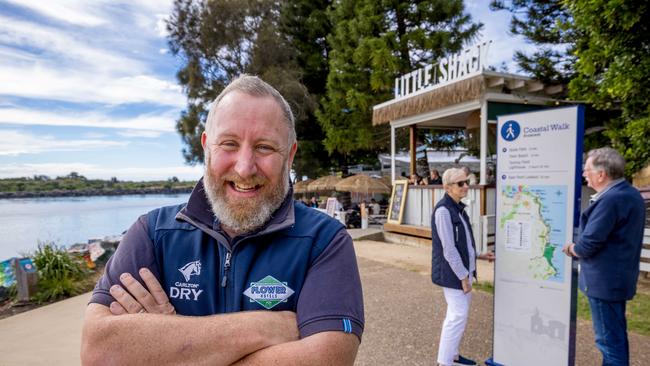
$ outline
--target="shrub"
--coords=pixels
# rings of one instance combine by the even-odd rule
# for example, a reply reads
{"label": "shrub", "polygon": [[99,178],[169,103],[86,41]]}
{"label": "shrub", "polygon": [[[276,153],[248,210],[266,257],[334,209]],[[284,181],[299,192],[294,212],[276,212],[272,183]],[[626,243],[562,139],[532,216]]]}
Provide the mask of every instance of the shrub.
{"label": "shrub", "polygon": [[68,252],[52,243],[39,243],[38,249],[31,257],[38,271],[39,278],[38,283],[38,292],[34,295],[34,300],[39,303],[51,301],[70,296],[76,295],[82,293],[85,288],[85,279],[88,273],[85,263]]}

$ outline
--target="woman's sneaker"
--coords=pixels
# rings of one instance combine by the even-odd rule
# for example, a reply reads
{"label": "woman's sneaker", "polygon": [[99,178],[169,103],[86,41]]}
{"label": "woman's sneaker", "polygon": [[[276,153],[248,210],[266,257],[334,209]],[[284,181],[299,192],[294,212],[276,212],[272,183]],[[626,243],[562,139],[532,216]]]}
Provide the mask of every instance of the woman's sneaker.
{"label": "woman's sneaker", "polygon": [[457,360],[454,360],[453,365],[456,366],[474,366],[478,364],[474,361],[466,358],[461,355],[459,355]]}

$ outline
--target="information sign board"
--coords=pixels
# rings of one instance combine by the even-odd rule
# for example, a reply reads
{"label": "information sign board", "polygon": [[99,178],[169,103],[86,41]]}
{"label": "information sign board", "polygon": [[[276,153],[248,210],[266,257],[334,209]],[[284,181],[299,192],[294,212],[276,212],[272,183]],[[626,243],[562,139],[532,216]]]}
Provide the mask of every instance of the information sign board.
{"label": "information sign board", "polygon": [[574,229],[578,224],[578,212],[580,203],[583,125],[583,106],[573,106],[498,117],[497,170],[496,242],[493,362],[502,365],[572,365],[575,358],[575,311],[576,275],[572,260],[561,251],[564,244],[573,241]]}

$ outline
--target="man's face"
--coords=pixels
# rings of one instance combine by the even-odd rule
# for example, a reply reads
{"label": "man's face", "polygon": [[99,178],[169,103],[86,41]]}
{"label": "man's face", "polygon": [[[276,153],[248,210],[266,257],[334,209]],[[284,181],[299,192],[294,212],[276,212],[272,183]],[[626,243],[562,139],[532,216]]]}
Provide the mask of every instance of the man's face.
{"label": "man's face", "polygon": [[603,184],[605,180],[605,173],[601,170],[594,169],[593,164],[592,158],[588,158],[586,162],[584,167],[582,176],[586,179],[588,186],[592,188],[598,192],[604,188],[607,184]]}
{"label": "man's face", "polygon": [[281,204],[289,189],[288,174],[296,149],[296,144],[288,145],[289,132],[281,109],[272,97],[256,97],[237,91],[228,94],[222,99],[215,114],[211,131],[203,134],[202,140],[206,161],[204,183],[214,214],[227,229],[238,234],[250,232],[262,226]]}

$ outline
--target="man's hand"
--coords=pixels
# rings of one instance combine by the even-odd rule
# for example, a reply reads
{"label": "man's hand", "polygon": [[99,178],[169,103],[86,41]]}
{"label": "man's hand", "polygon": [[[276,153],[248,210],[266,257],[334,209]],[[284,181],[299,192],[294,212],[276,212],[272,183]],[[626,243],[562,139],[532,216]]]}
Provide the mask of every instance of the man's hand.
{"label": "man's hand", "polygon": [[127,273],[120,274],[120,280],[124,287],[117,285],[110,287],[110,293],[117,300],[110,304],[110,312],[115,315],[142,313],[146,312],[151,313],[174,315],[175,311],[161,285],[152,273],[146,268],[140,268],[139,273],[147,288],[143,287],[131,274]]}
{"label": "man's hand", "polygon": [[578,257],[574,250],[575,244],[573,243],[568,243],[563,247],[562,252],[564,253],[569,257]]}
{"label": "man's hand", "polygon": [[489,251],[491,252],[482,253],[478,255],[479,260],[480,259],[487,260],[490,262],[496,261],[495,260],[496,258],[494,252],[493,252]]}
{"label": "man's hand", "polygon": [[469,276],[461,280],[462,285],[462,289],[465,294],[466,294],[472,291],[472,286],[469,281]]}

